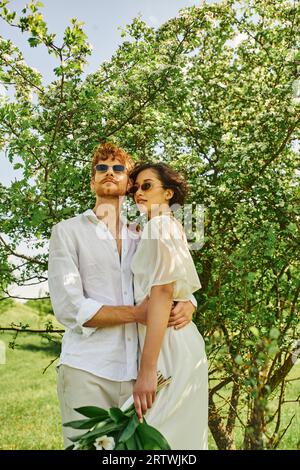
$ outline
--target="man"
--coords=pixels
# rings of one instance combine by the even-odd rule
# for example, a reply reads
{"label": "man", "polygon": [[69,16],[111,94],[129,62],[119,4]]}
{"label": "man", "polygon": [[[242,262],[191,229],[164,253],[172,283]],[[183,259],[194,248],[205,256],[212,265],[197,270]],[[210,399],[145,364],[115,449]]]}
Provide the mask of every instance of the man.
{"label": "man", "polygon": [[[138,337],[136,323],[146,324],[147,310],[147,298],[140,305],[134,305],[132,274],[130,268],[131,260],[139,240],[138,234],[120,213],[123,201],[130,184],[128,174],[133,165],[132,159],[125,151],[110,143],[98,145],[93,155],[91,183],[91,189],[96,195],[95,207],[75,217],[60,222],[53,227],[50,242],[48,274],[50,296],[55,316],[66,328],[62,343],[62,350],[57,370],[58,376],[57,387],[63,423],[83,418],[74,408],[92,405],[104,408],[121,407],[131,394],[137,374]],[[191,321],[194,306],[192,301],[178,303],[171,312],[168,327],[181,328]],[[76,431],[72,428],[62,427],[65,447],[71,444],[69,437],[86,431]]]}

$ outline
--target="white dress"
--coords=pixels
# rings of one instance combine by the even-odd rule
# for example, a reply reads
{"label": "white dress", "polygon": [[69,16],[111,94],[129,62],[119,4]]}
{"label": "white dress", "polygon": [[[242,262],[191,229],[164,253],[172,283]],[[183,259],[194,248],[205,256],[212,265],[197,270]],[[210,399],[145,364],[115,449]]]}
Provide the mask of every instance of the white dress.
{"label": "white dress", "polygon": [[[157,369],[167,378],[171,376],[173,381],[158,393],[152,407],[145,416],[147,422],[159,430],[169,442],[172,450],[198,450],[207,449],[208,427],[208,371],[204,340],[193,322],[181,329],[167,328],[159,356]],[[150,293],[152,286],[166,284],[174,281],[174,301],[187,300],[194,291],[198,290],[201,286],[188,246],[184,232],[180,223],[175,219],[167,215],[155,216],[145,225],[140,242],[132,260],[131,267],[134,277],[134,291],[136,304],[140,302]],[[139,361],[142,353],[146,332],[146,326],[138,324],[139,344]]]}

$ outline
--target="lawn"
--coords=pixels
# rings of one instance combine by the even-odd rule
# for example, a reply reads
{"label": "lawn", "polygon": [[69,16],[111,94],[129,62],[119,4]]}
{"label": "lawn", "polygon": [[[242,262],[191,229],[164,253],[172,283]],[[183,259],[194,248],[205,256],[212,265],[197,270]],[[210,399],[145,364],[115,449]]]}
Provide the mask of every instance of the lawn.
{"label": "lawn", "polygon": [[[59,353],[58,347],[39,335],[24,333],[18,335],[15,350],[8,348],[8,344],[14,339],[14,333],[0,333],[0,340],[6,344],[6,364],[0,365],[0,446],[0,450],[17,449],[63,449],[59,408],[56,392],[56,377],[55,362],[43,374],[44,370]],[[286,426],[293,415],[296,415],[280,446],[281,449],[299,449],[300,437],[300,420],[299,403],[289,403],[284,405],[283,425]],[[20,319],[34,327],[41,327],[44,323],[34,311],[25,305],[19,304],[4,313],[0,313],[0,325],[4,326],[12,322],[19,323]],[[299,380],[292,380],[288,386],[286,400],[295,399],[300,393]],[[297,379],[300,375],[300,364],[291,371],[289,379]],[[210,434],[209,439],[209,449],[215,449],[214,442]],[[241,443],[242,435],[237,428],[237,438]]]}
{"label": "lawn", "polygon": [[[6,347],[6,364],[0,366],[0,381],[1,385],[0,398],[0,449],[63,449],[63,443],[61,435],[61,428],[59,406],[56,394],[56,376],[55,363],[47,369],[43,375],[43,371],[51,361],[58,355],[59,351],[56,345],[38,335],[23,333],[18,335],[17,344],[14,350]],[[26,306],[21,305],[13,308],[8,312],[0,315],[0,321],[1,327],[12,321],[18,323],[22,319],[34,326],[41,326],[38,316]],[[15,335],[11,333],[0,333],[0,341],[4,341],[7,346]]]}

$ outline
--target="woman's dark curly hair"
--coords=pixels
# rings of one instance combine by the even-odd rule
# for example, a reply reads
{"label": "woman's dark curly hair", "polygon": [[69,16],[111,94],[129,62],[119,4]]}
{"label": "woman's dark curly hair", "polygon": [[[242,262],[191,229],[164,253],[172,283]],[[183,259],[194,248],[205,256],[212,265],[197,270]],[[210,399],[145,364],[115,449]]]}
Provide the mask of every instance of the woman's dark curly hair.
{"label": "woman's dark curly hair", "polygon": [[131,172],[130,171],[129,177],[133,184],[135,184],[138,174],[147,169],[151,169],[156,173],[158,178],[161,182],[164,189],[171,189],[175,192],[169,203],[170,207],[175,204],[183,205],[188,191],[188,186],[186,182],[182,176],[168,165],[164,163],[158,163],[146,162],[144,163],[137,163]]}

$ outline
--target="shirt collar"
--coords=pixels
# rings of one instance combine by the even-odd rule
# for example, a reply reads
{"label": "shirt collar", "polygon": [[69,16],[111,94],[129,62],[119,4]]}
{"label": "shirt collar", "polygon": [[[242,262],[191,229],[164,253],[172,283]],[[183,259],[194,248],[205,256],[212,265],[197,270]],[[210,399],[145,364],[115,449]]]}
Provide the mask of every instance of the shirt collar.
{"label": "shirt collar", "polygon": [[96,216],[92,209],[87,209],[82,215],[86,217],[87,219],[96,224],[99,224],[97,223],[101,222]]}
{"label": "shirt collar", "polygon": [[[136,230],[136,224],[129,221],[128,220],[125,215],[121,214],[120,213],[120,218],[122,229],[121,227],[122,232],[124,230],[129,230],[135,234],[136,238],[140,238],[140,234],[138,230]],[[106,227],[106,226],[102,221],[98,219],[96,215],[92,209],[87,209],[82,215],[86,217],[89,220],[96,225],[100,224]]]}

